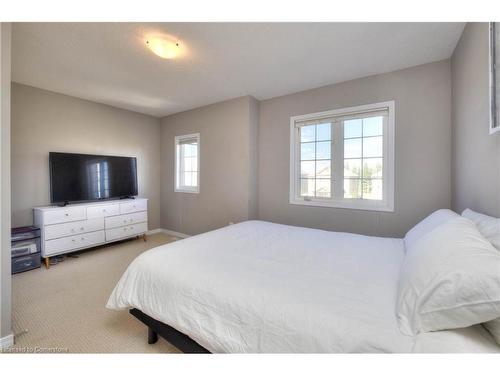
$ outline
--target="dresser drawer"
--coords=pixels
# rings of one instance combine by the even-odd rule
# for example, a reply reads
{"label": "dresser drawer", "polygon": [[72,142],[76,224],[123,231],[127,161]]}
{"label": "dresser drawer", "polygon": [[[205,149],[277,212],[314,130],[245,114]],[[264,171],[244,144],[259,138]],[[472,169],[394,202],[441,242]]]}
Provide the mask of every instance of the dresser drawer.
{"label": "dresser drawer", "polygon": [[105,229],[104,228],[104,218],[96,218],[92,219],[86,220],[66,223],[49,225],[44,227],[45,240],[49,240],[62,237],[74,235],[82,233],[91,232]]}
{"label": "dresser drawer", "polygon": [[120,208],[119,204],[112,204],[108,205],[102,205],[87,207],[87,217],[88,219],[100,217],[105,217],[109,216],[118,215],[120,212]]}
{"label": "dresser drawer", "polygon": [[105,218],[105,223],[106,229],[109,229],[133,224],[145,222],[147,221],[147,211],[143,211],[139,212],[128,214],[116,216]]}
{"label": "dresser drawer", "polygon": [[103,230],[95,232],[87,233],[78,235],[66,237],[45,241],[44,251],[43,256],[47,257],[56,254],[78,249],[83,248],[89,247],[101,244],[105,242],[105,234]]}
{"label": "dresser drawer", "polygon": [[106,229],[106,241],[111,241],[129,237],[144,233],[147,231],[147,223],[138,223],[140,224],[129,225],[122,227],[110,229]]}
{"label": "dresser drawer", "polygon": [[137,200],[133,202],[121,203],[120,206],[120,214],[125,214],[134,212],[145,211],[147,210],[147,200],[141,199],[142,200]]}
{"label": "dresser drawer", "polygon": [[77,206],[75,207],[59,208],[43,212],[44,218],[44,224],[46,225],[51,224],[68,222],[82,220],[86,220],[86,207],[82,206]]}

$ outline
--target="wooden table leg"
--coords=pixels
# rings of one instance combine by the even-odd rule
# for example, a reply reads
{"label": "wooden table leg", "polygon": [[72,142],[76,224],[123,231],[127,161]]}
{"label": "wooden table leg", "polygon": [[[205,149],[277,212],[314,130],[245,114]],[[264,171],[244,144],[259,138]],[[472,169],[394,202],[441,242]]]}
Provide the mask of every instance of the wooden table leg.
{"label": "wooden table leg", "polygon": [[50,267],[50,259],[51,258],[48,257],[44,258],[44,261],[46,269],[49,269]]}
{"label": "wooden table leg", "polygon": [[146,234],[143,234],[143,239],[145,243],[147,240],[147,238]]}

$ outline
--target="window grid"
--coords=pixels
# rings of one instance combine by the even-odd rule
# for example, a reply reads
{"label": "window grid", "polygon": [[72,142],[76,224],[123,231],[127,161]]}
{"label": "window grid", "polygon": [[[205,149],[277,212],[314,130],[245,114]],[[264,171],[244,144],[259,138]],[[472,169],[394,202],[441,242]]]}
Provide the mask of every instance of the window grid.
{"label": "window grid", "polygon": [[[362,122],[360,128],[361,132],[360,136],[344,136],[344,146],[346,140],[353,140],[360,139],[360,157],[344,157],[344,164],[346,160],[360,160],[360,169],[358,177],[344,176],[344,181],[349,181],[350,182],[348,186],[350,187],[352,182],[356,181],[359,184],[356,186],[357,196],[352,197],[352,194],[347,193],[344,185],[344,198],[357,199],[383,200],[383,183],[384,185],[383,177],[365,177],[365,160],[381,159],[382,176],[383,175],[384,163],[384,157],[383,153],[384,141],[383,118],[380,116],[367,116],[367,117],[356,119]],[[381,154],[376,156],[364,156],[364,143],[366,139],[374,139],[377,138],[381,139],[382,145]],[[373,118],[380,118],[382,131],[378,134],[365,136],[365,120]],[[381,184],[380,191],[380,196],[375,198],[365,198],[365,195],[368,196],[366,185],[367,183],[371,184],[379,180]],[[345,120],[342,123],[343,130],[345,130]],[[370,186],[372,190],[374,186]]]}
{"label": "window grid", "polygon": [[193,143],[183,143],[180,145],[181,149],[180,172],[182,177],[181,186],[190,187],[197,187],[197,154],[196,150],[197,146],[197,142],[193,140]]}
{"label": "window grid", "polygon": [[[394,101],[383,102],[290,117],[290,203],[303,205],[394,212],[394,149],[395,105]],[[316,125],[330,122],[331,132],[329,160],[313,148],[319,139],[313,138],[310,130],[308,134],[308,139],[301,137],[301,129],[310,125]],[[330,190],[329,197],[323,198],[315,194],[322,177],[316,174],[316,165],[322,161],[330,163]],[[359,194],[350,197],[345,193],[351,180],[358,180]],[[301,190],[301,178],[311,178],[310,186]],[[343,124],[349,120],[354,126],[344,130]],[[366,119],[364,126],[361,130],[362,120]],[[301,161],[311,160],[302,166]],[[308,140],[312,146],[305,146]]]}
{"label": "window grid", "polygon": [[199,193],[199,134],[190,134],[192,135],[180,136],[175,137],[175,154],[176,158],[175,167],[176,168],[175,175],[175,191],[180,192]]}
{"label": "window grid", "polygon": [[[300,140],[299,145],[300,174],[299,183],[299,195],[306,198],[310,198],[313,197],[321,199],[327,198],[331,198],[332,194],[332,124],[328,122],[324,122],[325,123],[310,124],[302,126],[298,128],[298,135]],[[313,172],[314,170],[314,177],[302,177],[302,162],[314,162]],[[325,143],[329,142],[329,152],[330,158],[318,158],[318,143]],[[318,177],[318,162],[329,162],[330,174],[323,177]],[[302,145],[308,145],[306,144],[314,145],[314,158],[303,158],[302,149]],[[314,129],[314,141],[302,141],[302,132],[306,127]],[[323,138],[318,135],[318,126],[324,126],[328,124],[328,137]],[[327,182],[324,188],[328,187],[323,194],[318,194],[318,182],[322,183]],[[312,194],[310,194],[310,185],[307,189],[307,193],[303,194],[303,184],[312,182]]]}

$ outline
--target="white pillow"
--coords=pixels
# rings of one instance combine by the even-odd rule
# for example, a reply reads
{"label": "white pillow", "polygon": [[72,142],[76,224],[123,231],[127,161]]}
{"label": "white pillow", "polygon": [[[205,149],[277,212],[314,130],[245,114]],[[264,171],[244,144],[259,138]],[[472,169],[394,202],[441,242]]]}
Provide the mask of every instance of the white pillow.
{"label": "white pillow", "polygon": [[490,332],[494,339],[496,343],[500,345],[500,318],[497,318],[497,319],[487,322],[483,324],[488,331]]}
{"label": "white pillow", "polygon": [[[478,229],[482,235],[492,243],[496,248],[500,250],[500,219],[486,215],[478,213],[469,209],[467,209],[462,212],[462,216],[467,218],[473,221]],[[499,318],[492,321],[484,323],[484,325],[494,338],[496,342],[500,345],[500,318]]]}
{"label": "white pillow", "polygon": [[495,319],[500,317],[500,254],[478,231],[471,220],[459,216],[439,226],[421,237],[409,246],[401,269],[397,299],[396,312],[400,329],[404,334],[413,335],[424,332],[465,327]]}
{"label": "white pillow", "polygon": [[406,249],[410,246],[420,238],[434,229],[438,226],[458,217],[458,214],[448,209],[441,209],[434,212],[421,221],[406,233],[404,240]]}
{"label": "white pillow", "polygon": [[467,218],[473,221],[482,235],[492,243],[496,248],[500,250],[500,219],[478,213],[469,209],[463,210],[462,216]]}

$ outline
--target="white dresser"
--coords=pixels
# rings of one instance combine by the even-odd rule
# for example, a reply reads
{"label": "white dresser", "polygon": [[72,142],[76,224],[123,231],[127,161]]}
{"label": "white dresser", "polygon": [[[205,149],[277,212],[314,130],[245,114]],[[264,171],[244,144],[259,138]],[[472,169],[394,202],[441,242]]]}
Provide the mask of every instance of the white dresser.
{"label": "white dresser", "polygon": [[140,235],[145,235],[148,229],[147,220],[148,216],[147,207],[147,199],[137,198],[112,201],[86,203],[82,204],[74,204],[63,207],[56,206],[40,207],[34,208],[34,224],[41,229],[41,253],[45,260],[45,264],[48,269],[50,257],[100,245]]}

